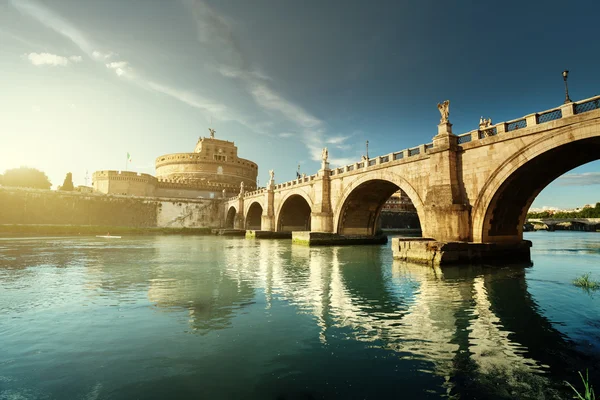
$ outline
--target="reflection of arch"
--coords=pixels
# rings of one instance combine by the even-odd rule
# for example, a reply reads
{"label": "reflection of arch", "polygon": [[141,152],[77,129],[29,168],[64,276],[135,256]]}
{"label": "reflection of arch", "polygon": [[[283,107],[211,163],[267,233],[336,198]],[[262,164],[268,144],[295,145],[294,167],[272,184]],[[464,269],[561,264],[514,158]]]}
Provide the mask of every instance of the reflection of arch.
{"label": "reflection of arch", "polygon": [[552,135],[548,135],[530,144],[504,162],[491,176],[483,187],[473,207],[473,242],[501,242],[522,240],[523,227],[528,209],[538,194],[555,179],[572,169],[589,162],[600,159],[600,126],[591,120],[574,130],[569,126],[559,129]]}
{"label": "reflection of arch", "polygon": [[424,220],[424,213],[423,204],[418,194],[406,180],[398,175],[391,172],[378,171],[373,173],[366,174],[348,185],[339,199],[334,209],[334,228],[338,234],[366,234],[371,235],[375,233],[378,218],[383,205],[393,193],[400,189],[404,191],[415,206],[421,225]]}
{"label": "reflection of arch", "polygon": [[246,229],[251,230],[261,230],[261,222],[263,211],[263,209],[260,203],[255,201],[250,206],[246,214]]}
{"label": "reflection of arch", "polygon": [[236,208],[233,206],[231,206],[228,211],[227,214],[225,226],[225,228],[228,228],[233,229],[234,227],[234,223],[236,215]]}
{"label": "reflection of arch", "polygon": [[311,207],[309,202],[302,194],[292,194],[285,199],[281,204],[280,210],[277,216],[277,220],[276,231],[280,232],[303,231],[310,231],[311,225]]}

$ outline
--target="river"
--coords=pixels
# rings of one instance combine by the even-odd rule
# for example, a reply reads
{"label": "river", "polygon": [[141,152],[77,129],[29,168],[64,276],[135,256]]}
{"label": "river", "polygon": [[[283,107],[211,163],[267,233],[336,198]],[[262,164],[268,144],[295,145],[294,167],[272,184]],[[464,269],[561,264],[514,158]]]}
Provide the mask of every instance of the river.
{"label": "river", "polygon": [[532,265],[433,268],[393,261],[390,245],[312,248],[291,244],[291,240],[252,240],[204,236],[141,236],[107,240],[93,237],[46,237],[0,238],[0,399],[294,399],[438,399],[571,398],[564,380],[582,388],[577,372],[588,369],[595,389],[600,392],[600,292],[587,292],[570,282],[585,271],[600,280],[600,233],[560,232],[529,232],[525,237],[533,242]]}

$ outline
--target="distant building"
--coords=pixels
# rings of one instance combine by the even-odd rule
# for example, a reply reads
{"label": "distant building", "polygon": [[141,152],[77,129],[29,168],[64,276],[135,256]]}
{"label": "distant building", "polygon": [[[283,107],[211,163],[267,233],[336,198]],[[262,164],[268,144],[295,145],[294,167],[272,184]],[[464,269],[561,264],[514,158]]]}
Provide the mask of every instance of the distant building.
{"label": "distant building", "polygon": [[401,212],[416,212],[416,209],[407,194],[403,190],[399,190],[391,196],[382,207],[382,211]]}
{"label": "distant building", "polygon": [[238,157],[236,143],[214,138],[214,130],[210,130],[212,135],[208,138],[203,137],[199,139],[193,152],[168,154],[158,157],[155,162],[156,176],[136,172],[105,170],[93,172],[92,181],[93,190],[100,193],[155,197],[214,198],[236,195],[240,190],[240,186],[243,181],[246,192],[256,189],[256,181],[258,173],[258,166],[254,162]]}
{"label": "distant building", "polygon": [[81,185],[80,185],[74,188],[75,193],[76,192],[85,193],[92,193],[94,189],[93,188],[93,187]]}

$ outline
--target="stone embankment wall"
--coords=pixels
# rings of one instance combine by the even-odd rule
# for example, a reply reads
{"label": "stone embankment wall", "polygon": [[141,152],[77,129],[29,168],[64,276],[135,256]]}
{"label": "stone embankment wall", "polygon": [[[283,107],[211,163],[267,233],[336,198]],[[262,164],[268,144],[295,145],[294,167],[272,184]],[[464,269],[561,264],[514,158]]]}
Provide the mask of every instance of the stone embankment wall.
{"label": "stone embankment wall", "polygon": [[219,212],[219,201],[207,199],[177,199],[121,196],[13,188],[0,188],[0,224],[42,224],[65,225],[84,225],[142,227],[220,227]]}

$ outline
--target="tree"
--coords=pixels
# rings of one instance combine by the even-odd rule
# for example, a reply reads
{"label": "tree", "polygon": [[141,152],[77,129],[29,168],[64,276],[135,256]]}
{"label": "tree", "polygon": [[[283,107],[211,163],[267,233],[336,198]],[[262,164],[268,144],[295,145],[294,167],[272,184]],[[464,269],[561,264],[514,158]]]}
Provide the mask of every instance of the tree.
{"label": "tree", "polygon": [[36,169],[22,166],[23,167],[6,170],[1,181],[4,186],[22,187],[42,189],[50,189],[51,183],[45,173]]}
{"label": "tree", "polygon": [[73,191],[74,189],[74,187],[72,179],[72,173],[70,172],[68,172],[64,180],[63,185],[59,187],[59,190],[66,191]]}
{"label": "tree", "polygon": [[3,176],[4,175],[0,174],[0,186],[4,185],[3,184]]}

